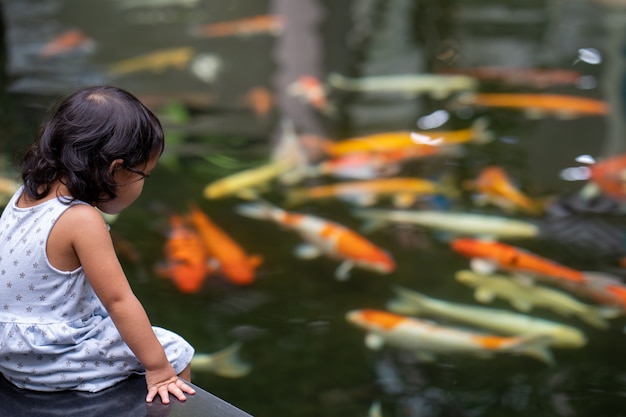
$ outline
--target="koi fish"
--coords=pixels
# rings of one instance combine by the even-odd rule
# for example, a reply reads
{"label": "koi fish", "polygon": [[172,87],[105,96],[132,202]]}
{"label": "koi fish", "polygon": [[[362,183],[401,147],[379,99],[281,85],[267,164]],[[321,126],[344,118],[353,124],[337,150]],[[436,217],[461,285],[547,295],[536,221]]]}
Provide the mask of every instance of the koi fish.
{"label": "koi fish", "polygon": [[477,301],[487,304],[497,297],[505,299],[516,309],[523,312],[528,312],[535,307],[547,308],[565,317],[575,316],[592,326],[601,329],[606,329],[610,326],[606,320],[617,317],[621,314],[619,308],[608,306],[597,306],[584,303],[564,292],[544,286],[538,285],[529,286],[520,283],[509,277],[497,274],[481,274],[466,270],[455,273],[456,280],[475,289],[474,295]]}
{"label": "koi fish", "polygon": [[193,372],[210,372],[222,377],[235,378],[246,376],[250,372],[251,368],[250,364],[241,360],[239,356],[239,352],[242,346],[241,342],[235,342],[225,348],[213,353],[194,353],[189,366],[193,367]]}
{"label": "koi fish", "polygon": [[589,98],[565,95],[549,94],[526,94],[504,93],[466,93],[458,97],[459,102],[466,105],[486,107],[493,107],[523,110],[529,118],[536,118],[548,113],[563,118],[570,118],[580,116],[605,115],[609,113],[609,106],[605,101]]}
{"label": "koi fish", "polygon": [[328,102],[326,90],[324,86],[317,77],[309,75],[303,75],[291,83],[287,87],[287,93],[293,96],[303,98],[306,102],[311,104],[315,108],[327,114],[332,114],[335,110],[333,106]]}
{"label": "koi fish", "polygon": [[116,76],[145,71],[151,71],[157,73],[161,73],[170,67],[180,69],[184,69],[191,60],[195,52],[194,48],[190,47],[173,48],[161,50],[116,62],[108,67],[108,74]]}
{"label": "koi fish", "polygon": [[471,259],[477,259],[472,266],[482,271],[493,269],[497,267],[507,271],[535,276],[544,277],[556,283],[562,281],[580,284],[584,283],[586,279],[583,272],[566,266],[549,259],[514,246],[499,242],[479,240],[468,238],[461,238],[451,241],[450,246],[454,251]]}
{"label": "koi fish", "polygon": [[184,293],[194,293],[199,291],[205,279],[214,271],[207,261],[208,255],[201,238],[199,234],[187,225],[182,217],[177,215],[172,215],[170,218],[170,230],[168,238],[165,245],[166,265],[162,267],[157,267],[156,271],[160,276],[171,278],[178,290]]}
{"label": "koi fish", "polygon": [[542,213],[544,208],[539,201],[534,200],[523,193],[513,184],[510,178],[502,168],[497,166],[486,166],[479,174],[475,180],[466,182],[465,186],[478,192],[479,196],[477,200],[485,202],[490,202],[508,212],[512,212],[519,210],[529,214],[537,215]]}
{"label": "koi fish", "polygon": [[249,285],[254,281],[255,275],[255,268],[259,266],[262,262],[262,258],[258,255],[248,256],[240,245],[236,242],[222,229],[216,224],[197,206],[193,205],[190,210],[190,220],[202,238],[204,244],[207,249],[210,256],[216,260],[219,265],[216,269],[223,273],[230,281],[238,285]]}
{"label": "koi fish", "polygon": [[618,201],[626,201],[626,154],[620,154],[596,162],[588,168],[589,172],[589,179],[606,195]]}
{"label": "koi fish", "polygon": [[351,181],[305,188],[292,189],[287,192],[286,205],[293,206],[312,200],[334,198],[350,201],[360,205],[369,205],[374,204],[379,196],[390,195],[394,198],[395,206],[406,207],[411,204],[420,196],[431,196],[438,193],[439,189],[436,183],[421,178],[396,177],[392,178],[361,181]]}
{"label": "koi fish", "polygon": [[586,336],[577,328],[548,320],[511,312],[507,310],[481,307],[454,303],[430,297],[415,291],[396,285],[392,287],[397,297],[387,302],[387,308],[394,313],[409,315],[422,315],[433,316],[466,324],[498,333],[509,335],[534,335],[541,334],[550,336],[551,340],[550,345],[556,348],[578,348],[584,346],[587,341]]}
{"label": "koi fish", "polygon": [[379,349],[385,344],[402,349],[413,351],[421,360],[432,361],[436,353],[449,354],[469,354],[486,358],[491,357],[496,353],[521,354],[537,359],[549,365],[554,365],[554,360],[548,348],[550,337],[545,335],[534,335],[518,337],[506,337],[456,329],[439,325],[432,322],[378,310],[367,309],[349,311],[346,315],[347,322],[367,331],[366,344],[370,349]]}
{"label": "koi fish", "polygon": [[253,87],[243,96],[243,102],[253,111],[255,115],[261,118],[267,117],[271,111],[274,105],[274,98],[272,93],[266,87]]}
{"label": "koi fish", "polygon": [[292,124],[288,122],[283,122],[283,132],[278,143],[272,152],[271,162],[257,167],[241,171],[216,180],[208,184],[203,190],[203,196],[208,199],[218,199],[233,195],[246,199],[257,199],[259,190],[275,179],[288,184],[294,183],[307,175],[308,169],[308,161],[306,153],[300,144]]}
{"label": "koi fish", "polygon": [[418,147],[427,156],[438,152],[438,147],[461,144],[472,141],[483,142],[491,139],[491,133],[487,131],[487,123],[485,118],[479,118],[468,128],[449,131],[423,131],[417,132],[405,131],[387,132],[352,138],[335,142],[326,141],[321,145],[329,156],[338,156],[356,152],[366,152],[387,151],[393,149],[412,147]]}
{"label": "koi fish", "polygon": [[277,15],[261,15],[237,20],[212,23],[201,26],[194,31],[194,35],[200,37],[209,37],[246,36],[261,34],[279,35],[283,32],[285,25],[285,20],[283,16]]}
{"label": "koi fish", "polygon": [[389,223],[397,223],[414,224],[424,227],[447,232],[457,235],[465,235],[482,236],[496,238],[527,238],[539,236],[539,228],[533,223],[506,217],[460,212],[450,212],[426,210],[399,210],[377,209],[359,209],[352,212],[358,218],[368,219],[365,229],[370,230]]}
{"label": "koi fish", "polygon": [[490,81],[497,81],[512,85],[526,85],[537,88],[542,88],[559,85],[576,85],[581,81],[582,75],[580,72],[562,69],[526,68],[491,67],[486,67],[465,68],[457,69],[447,69],[442,73],[447,74],[460,74],[469,76],[479,80]]}
{"label": "koi fish", "polygon": [[336,279],[342,281],[347,280],[352,269],[357,267],[384,274],[390,273],[395,270],[395,264],[392,258],[381,249],[357,233],[340,224],[314,216],[290,212],[267,203],[250,203],[237,206],[236,210],[239,214],[253,218],[272,221],[297,232],[309,244],[300,247],[299,256],[312,258],[323,254],[331,258],[338,259],[342,261],[335,273]]}
{"label": "koi fish", "polygon": [[409,74],[382,76],[374,76],[358,78],[351,78],[335,73],[329,75],[328,80],[329,85],[337,89],[354,92],[378,93],[383,92],[393,92],[412,95],[424,93],[428,94],[437,99],[442,99],[447,97],[456,92],[463,91],[473,91],[478,87],[478,83],[474,78],[464,75],[424,74]]}
{"label": "koi fish", "polygon": [[42,57],[50,57],[77,51],[92,52],[95,47],[95,41],[86,35],[83,31],[76,29],[71,29],[62,33],[43,46],[39,54]]}
{"label": "koi fish", "polygon": [[190,8],[194,7],[198,4],[199,0],[116,0],[117,7],[123,9],[130,9],[148,7],[154,8],[155,7],[161,7],[182,6]]}

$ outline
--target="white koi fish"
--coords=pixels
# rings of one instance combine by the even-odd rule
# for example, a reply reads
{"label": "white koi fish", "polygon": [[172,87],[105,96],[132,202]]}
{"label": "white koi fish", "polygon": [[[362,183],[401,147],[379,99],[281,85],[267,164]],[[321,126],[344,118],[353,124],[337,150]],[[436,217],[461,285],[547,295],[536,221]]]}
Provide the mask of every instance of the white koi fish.
{"label": "white koi fish", "polygon": [[242,377],[248,374],[251,368],[250,364],[243,361],[239,358],[238,354],[242,345],[240,342],[235,342],[227,347],[214,353],[197,353],[193,355],[191,362],[191,366],[194,372],[210,372],[223,377],[234,378]]}
{"label": "white koi fish", "polygon": [[334,88],[348,91],[373,93],[374,92],[394,92],[406,94],[412,94],[425,93],[440,99],[448,97],[451,93],[462,91],[475,91],[478,85],[477,80],[472,77],[464,75],[422,74],[410,74],[379,76],[373,76],[358,78],[349,78],[333,72],[328,79],[328,83]]}
{"label": "white koi fish", "polygon": [[286,211],[266,202],[241,204],[235,209],[239,214],[256,219],[270,220],[299,233],[302,238],[309,243],[301,252],[300,256],[314,257],[323,254],[343,261],[336,271],[335,276],[339,281],[348,279],[350,271],[354,266],[384,274],[392,272],[395,268],[395,264],[392,258],[384,251],[360,235],[344,226],[318,217]]}
{"label": "white koi fish", "polygon": [[442,231],[450,232],[456,235],[468,235],[495,238],[525,238],[536,237],[539,233],[539,228],[533,223],[506,217],[469,213],[420,210],[398,210],[376,209],[359,209],[352,212],[356,217],[370,219],[370,223],[366,227],[370,229],[389,223],[404,223],[413,224]]}
{"label": "white koi fish", "polygon": [[351,323],[367,331],[366,343],[369,348],[374,349],[380,348],[385,344],[402,349],[413,351],[420,358],[424,360],[433,360],[435,354],[468,354],[480,357],[491,357],[497,353],[522,354],[536,359],[553,366],[554,360],[550,351],[547,346],[550,342],[550,337],[545,335],[535,335],[520,337],[505,337],[456,329],[439,325],[432,322],[378,310],[367,309],[349,311],[345,318]]}
{"label": "white koi fish", "polygon": [[584,346],[587,340],[583,332],[574,327],[539,318],[500,309],[480,307],[470,305],[454,303],[430,297],[418,292],[397,285],[392,287],[397,297],[387,302],[387,308],[391,311],[398,314],[434,316],[467,324],[502,334],[519,336],[524,335],[535,335],[542,334],[551,336],[551,346],[557,348],[578,348]]}
{"label": "white koi fish", "polygon": [[618,317],[621,312],[619,308],[611,306],[597,306],[584,303],[564,292],[536,284],[532,285],[525,285],[503,275],[491,274],[487,275],[479,274],[469,270],[457,271],[455,276],[456,280],[475,289],[475,297],[479,302],[487,303],[498,297],[502,298],[510,302],[513,307],[524,312],[528,312],[534,307],[544,307],[564,316],[576,316],[587,323],[597,328],[604,329],[610,327],[606,319]]}

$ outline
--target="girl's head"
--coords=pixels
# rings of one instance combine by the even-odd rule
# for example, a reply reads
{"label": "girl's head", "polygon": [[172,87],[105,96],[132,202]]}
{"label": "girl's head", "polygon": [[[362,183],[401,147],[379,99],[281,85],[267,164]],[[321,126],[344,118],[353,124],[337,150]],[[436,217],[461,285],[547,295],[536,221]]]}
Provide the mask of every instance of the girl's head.
{"label": "girl's head", "polygon": [[156,116],[135,97],[126,91],[112,86],[93,86],[76,91],[61,101],[41,127],[39,138],[27,152],[23,160],[21,172],[26,194],[33,198],[40,199],[48,195],[53,184],[58,181],[66,186],[72,198],[95,204],[108,202],[116,198],[120,184],[120,169],[143,179],[142,173],[149,164],[153,166],[165,147],[162,127]]}

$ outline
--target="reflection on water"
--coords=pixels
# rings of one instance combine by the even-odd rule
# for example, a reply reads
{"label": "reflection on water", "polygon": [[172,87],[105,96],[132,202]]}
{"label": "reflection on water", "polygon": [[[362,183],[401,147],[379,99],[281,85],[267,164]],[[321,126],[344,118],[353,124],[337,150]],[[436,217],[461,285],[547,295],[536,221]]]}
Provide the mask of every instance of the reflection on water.
{"label": "reflection on water", "polygon": [[[256,416],[285,415],[310,416],[550,416],[625,415],[624,320],[599,300],[581,296],[579,285],[554,279],[533,285],[526,279],[511,297],[512,304],[484,288],[477,292],[454,279],[458,271],[481,266],[451,249],[451,240],[459,234],[475,238],[490,237],[573,270],[602,272],[616,278],[617,297],[624,272],[626,218],[620,196],[623,192],[623,165],[600,164],[625,151],[623,96],[625,3],[613,1],[357,1],[282,0],[213,2],[205,0],[111,0],[102,2],[7,0],[3,4],[7,58],[0,109],[3,151],[2,172],[11,177],[10,162],[30,139],[51,99],[80,85],[109,82],[131,90],[158,113],[167,131],[168,148],[139,201],[112,224],[117,248],[132,284],[155,324],[176,330],[203,352],[214,352],[239,340],[242,357],[253,366],[247,376],[231,379],[197,371],[193,382]],[[454,304],[490,308],[565,324],[583,334],[586,346],[550,349],[556,364],[551,367],[531,356],[499,354],[485,359],[486,347],[502,342],[499,334],[484,340],[477,355],[440,354],[442,349],[459,349],[459,339],[411,344],[411,336],[397,336],[397,322],[368,340],[369,349],[364,343],[365,332],[345,320],[349,311],[364,309],[384,310],[399,286]],[[209,219],[200,223],[219,260],[200,277],[203,281],[177,286],[164,253],[173,215],[187,215],[195,204]],[[602,316],[595,321],[556,307],[567,294]],[[562,293],[545,307],[520,301],[540,285]],[[247,270],[210,269],[229,263],[219,250],[238,244],[236,266],[247,265]],[[394,261],[382,267],[371,260],[378,249]],[[592,194],[589,169],[602,177]],[[439,325],[456,327],[455,320],[432,316]],[[513,352],[528,346],[515,340]],[[599,279],[592,289],[609,288]],[[508,259],[519,267],[521,256]]]}

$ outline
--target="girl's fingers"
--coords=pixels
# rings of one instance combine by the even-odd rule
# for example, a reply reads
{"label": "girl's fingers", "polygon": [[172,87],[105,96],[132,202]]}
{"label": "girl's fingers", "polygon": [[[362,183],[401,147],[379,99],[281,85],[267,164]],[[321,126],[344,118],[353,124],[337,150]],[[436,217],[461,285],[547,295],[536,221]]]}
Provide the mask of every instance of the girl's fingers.
{"label": "girl's fingers", "polygon": [[170,402],[169,395],[170,393],[176,397],[179,401],[185,401],[186,399],[185,393],[190,394],[195,394],[195,390],[183,381],[179,379],[175,382],[171,382],[157,387],[150,388],[146,397],[146,402],[152,402],[156,395],[158,394],[163,404],[167,404]]}

